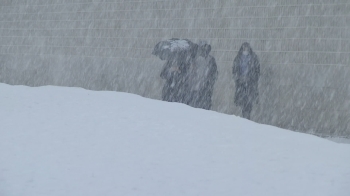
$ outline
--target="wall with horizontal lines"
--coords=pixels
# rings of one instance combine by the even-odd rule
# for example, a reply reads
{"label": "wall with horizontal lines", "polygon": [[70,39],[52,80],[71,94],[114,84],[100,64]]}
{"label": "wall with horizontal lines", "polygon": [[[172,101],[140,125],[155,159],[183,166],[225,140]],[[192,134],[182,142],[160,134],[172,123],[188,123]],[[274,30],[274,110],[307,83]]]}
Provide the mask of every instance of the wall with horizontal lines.
{"label": "wall with horizontal lines", "polygon": [[232,62],[241,44],[246,41],[250,42],[253,48],[260,58],[262,71],[260,83],[260,104],[253,109],[252,119],[256,122],[270,124],[290,129],[322,135],[350,136],[350,57],[350,1],[344,0],[156,0],[0,0],[0,82],[33,86],[48,85],[75,86],[95,90],[108,90],[129,92],[152,98],[159,99],[163,82],[158,75],[164,62],[151,55],[152,49],[157,42],[170,38],[187,38],[193,41],[206,40],[212,45],[212,54],[216,59],[219,71],[219,78],[215,86],[213,110],[230,114],[241,115],[240,110],[233,105],[233,98],[235,86],[231,74]]}

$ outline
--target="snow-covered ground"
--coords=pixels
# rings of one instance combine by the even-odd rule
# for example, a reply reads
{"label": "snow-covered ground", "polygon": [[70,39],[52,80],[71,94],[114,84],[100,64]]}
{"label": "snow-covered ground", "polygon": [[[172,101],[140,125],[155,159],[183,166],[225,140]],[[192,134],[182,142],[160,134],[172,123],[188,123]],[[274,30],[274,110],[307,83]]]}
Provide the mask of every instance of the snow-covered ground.
{"label": "snow-covered ground", "polygon": [[326,138],[328,139],[335,142],[339,143],[343,143],[350,144],[350,139],[346,138]]}
{"label": "snow-covered ground", "polygon": [[49,87],[33,88],[0,84],[0,196],[149,196],[306,196],[350,196],[350,144],[340,144],[306,134],[298,133],[270,126],[257,124],[237,117],[193,108],[180,104],[157,101],[130,94],[111,92],[95,92],[77,88]]}

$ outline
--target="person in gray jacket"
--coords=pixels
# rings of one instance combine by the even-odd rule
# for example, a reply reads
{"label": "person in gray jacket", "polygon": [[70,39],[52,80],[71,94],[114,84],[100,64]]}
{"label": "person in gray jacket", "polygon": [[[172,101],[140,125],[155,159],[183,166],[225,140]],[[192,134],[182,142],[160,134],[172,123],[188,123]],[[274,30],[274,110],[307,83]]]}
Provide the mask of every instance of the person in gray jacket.
{"label": "person in gray jacket", "polygon": [[258,103],[259,99],[258,83],[260,75],[260,65],[258,57],[253,51],[249,43],[245,42],[242,45],[237,55],[234,60],[233,65],[233,77],[235,81],[236,90],[235,91],[234,101],[235,105],[242,108],[242,116],[247,119],[250,119],[251,112],[253,107],[253,103]]}
{"label": "person in gray jacket", "polygon": [[212,104],[212,96],[215,82],[216,82],[218,74],[217,67],[215,60],[216,59],[209,54],[211,50],[211,46],[204,41],[200,41],[198,45],[197,55],[193,60],[188,70],[186,83],[187,87],[187,104],[193,107],[205,109],[210,111]]}

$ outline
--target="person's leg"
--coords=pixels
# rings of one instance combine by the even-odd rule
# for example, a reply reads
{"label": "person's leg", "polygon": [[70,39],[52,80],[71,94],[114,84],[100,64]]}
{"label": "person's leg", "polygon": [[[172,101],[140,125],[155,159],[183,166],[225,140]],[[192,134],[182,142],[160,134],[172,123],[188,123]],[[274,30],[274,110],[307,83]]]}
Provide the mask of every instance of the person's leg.
{"label": "person's leg", "polygon": [[204,94],[203,92],[203,109],[210,110],[212,105],[212,101],[211,96],[212,98],[212,92],[211,90],[207,90]]}
{"label": "person's leg", "polygon": [[249,120],[250,120],[250,117],[252,109],[252,104],[253,103],[249,102],[245,104],[244,105],[242,108],[242,114],[243,118],[245,118]]}
{"label": "person's leg", "polygon": [[165,101],[170,101],[169,98],[170,90],[168,85],[166,84],[165,84],[162,90],[162,100]]}
{"label": "person's leg", "polygon": [[186,101],[187,99],[186,104],[193,107],[193,103],[195,94],[193,91],[189,91],[187,96],[186,99]]}
{"label": "person's leg", "polygon": [[201,104],[201,96],[199,91],[193,91],[193,96],[192,96],[193,98],[191,104],[191,106],[196,108],[200,108]]}

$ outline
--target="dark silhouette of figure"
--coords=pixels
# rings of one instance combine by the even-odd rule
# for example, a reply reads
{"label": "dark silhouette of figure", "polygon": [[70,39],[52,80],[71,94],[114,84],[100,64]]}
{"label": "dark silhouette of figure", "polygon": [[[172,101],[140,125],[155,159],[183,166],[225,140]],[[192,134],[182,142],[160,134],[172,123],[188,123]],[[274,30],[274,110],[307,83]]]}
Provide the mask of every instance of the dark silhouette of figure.
{"label": "dark silhouette of figure", "polygon": [[233,65],[233,76],[235,81],[236,87],[235,93],[234,100],[235,105],[242,108],[242,116],[247,119],[250,119],[251,112],[253,107],[253,103],[258,103],[259,100],[258,83],[260,75],[260,64],[257,55],[253,51],[249,43],[245,42],[242,45],[237,55],[234,60]]}
{"label": "dark silhouette of figure", "polygon": [[217,79],[218,74],[217,67],[215,60],[216,59],[209,54],[211,50],[211,46],[202,40],[198,45],[197,54],[192,60],[190,66],[188,70],[186,81],[187,97],[187,104],[193,107],[205,109],[210,110],[212,103],[212,97],[214,85]]}
{"label": "dark silhouette of figure", "polygon": [[160,75],[161,77],[162,78],[166,80],[166,82],[162,90],[162,99],[163,101],[174,102],[185,103],[185,98],[186,94],[185,87],[185,78],[187,71],[189,67],[189,60],[186,53],[182,53],[181,52],[177,53],[173,53],[169,56],[166,58],[166,62]]}
{"label": "dark silhouette of figure", "polygon": [[167,40],[157,43],[152,53],[154,55],[158,56],[162,60],[167,60],[161,72],[160,77],[166,80],[165,84],[162,90],[162,101],[185,103],[187,101],[186,97],[188,97],[186,90],[186,75],[190,66],[191,62],[195,57],[197,53],[198,45],[194,43],[187,39],[172,38],[172,39]]}

